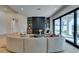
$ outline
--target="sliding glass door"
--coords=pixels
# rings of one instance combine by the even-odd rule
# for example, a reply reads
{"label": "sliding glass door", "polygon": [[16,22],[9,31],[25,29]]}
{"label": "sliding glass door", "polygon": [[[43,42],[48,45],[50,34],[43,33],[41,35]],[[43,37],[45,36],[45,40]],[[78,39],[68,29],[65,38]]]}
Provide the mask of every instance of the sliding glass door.
{"label": "sliding glass door", "polygon": [[72,14],[69,14],[61,18],[61,35],[63,36],[68,40],[72,42],[74,42],[74,13],[70,13]]}
{"label": "sliding glass door", "polygon": [[76,36],[77,38],[76,43],[79,47],[79,9],[77,12],[77,32]]}
{"label": "sliding glass door", "polygon": [[54,30],[53,28],[54,31],[53,32],[58,35],[61,34],[64,38],[65,36],[66,41],[75,46],[79,48],[79,8],[78,8],[74,10],[59,17],[55,19],[54,20],[54,24],[53,22],[54,26]]}
{"label": "sliding glass door", "polygon": [[58,35],[60,34],[60,19],[57,19],[53,22],[55,22],[55,34]]}

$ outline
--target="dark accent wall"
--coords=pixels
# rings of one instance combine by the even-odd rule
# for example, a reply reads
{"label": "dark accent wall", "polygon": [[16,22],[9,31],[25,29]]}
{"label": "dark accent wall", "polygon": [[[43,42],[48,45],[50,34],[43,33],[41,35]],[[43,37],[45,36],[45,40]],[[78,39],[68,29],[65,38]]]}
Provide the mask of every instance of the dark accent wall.
{"label": "dark accent wall", "polygon": [[42,33],[43,35],[45,28],[45,17],[32,17],[32,30],[34,34],[39,34],[39,30],[42,29],[43,30]]}
{"label": "dark accent wall", "polygon": [[43,29],[42,34],[44,34],[45,26],[45,17],[32,17],[28,17],[29,20],[31,18],[32,20],[31,19],[32,25],[32,34],[39,34],[39,30],[42,29],[42,31]]}

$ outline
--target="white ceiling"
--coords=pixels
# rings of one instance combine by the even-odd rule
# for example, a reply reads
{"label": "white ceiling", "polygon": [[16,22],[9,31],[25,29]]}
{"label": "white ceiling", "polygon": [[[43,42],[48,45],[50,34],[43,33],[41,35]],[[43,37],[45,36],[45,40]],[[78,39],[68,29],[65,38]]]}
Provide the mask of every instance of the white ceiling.
{"label": "white ceiling", "polygon": [[[51,15],[52,15],[64,5],[11,5],[10,7],[19,13],[24,15],[28,17],[38,16],[42,16],[49,17]],[[40,10],[36,10],[39,9],[40,8]],[[23,10],[22,11],[22,9],[23,9]]]}

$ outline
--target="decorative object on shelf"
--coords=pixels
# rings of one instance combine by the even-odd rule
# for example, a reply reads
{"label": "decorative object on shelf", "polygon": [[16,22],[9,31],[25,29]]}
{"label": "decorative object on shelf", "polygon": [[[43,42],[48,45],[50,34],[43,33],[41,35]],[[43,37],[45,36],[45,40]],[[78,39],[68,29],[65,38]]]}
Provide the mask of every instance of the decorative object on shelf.
{"label": "decorative object on shelf", "polygon": [[41,35],[43,30],[41,29],[39,29],[39,33],[41,37]]}
{"label": "decorative object on shelf", "polygon": [[15,19],[16,18],[12,18],[13,22]]}

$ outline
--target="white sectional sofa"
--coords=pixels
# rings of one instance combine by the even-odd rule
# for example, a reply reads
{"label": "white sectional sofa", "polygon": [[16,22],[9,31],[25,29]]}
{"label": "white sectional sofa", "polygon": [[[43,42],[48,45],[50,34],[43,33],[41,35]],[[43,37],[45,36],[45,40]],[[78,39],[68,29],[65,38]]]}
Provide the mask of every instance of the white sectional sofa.
{"label": "white sectional sofa", "polygon": [[36,38],[28,38],[24,40],[24,52],[25,52],[28,53],[26,52],[31,53],[46,53],[47,51],[47,39],[43,37],[40,37]]}
{"label": "white sectional sofa", "polygon": [[19,38],[11,37],[7,37],[7,41],[6,39],[7,43],[6,47],[8,51],[14,52],[23,53],[23,48],[24,50],[23,45],[23,40]]}
{"label": "white sectional sofa", "polygon": [[11,37],[7,37],[7,48],[9,51],[23,53],[46,53],[47,52],[46,48],[47,50],[47,39],[43,37],[36,38],[24,37],[13,37],[9,36]]}
{"label": "white sectional sofa", "polygon": [[37,38],[33,37],[27,37],[13,36],[8,36],[7,39],[7,48],[9,51],[21,53],[45,53],[49,52],[47,53],[52,52],[56,52],[63,51],[64,50],[65,40],[64,38],[60,36],[58,37],[35,37]]}

